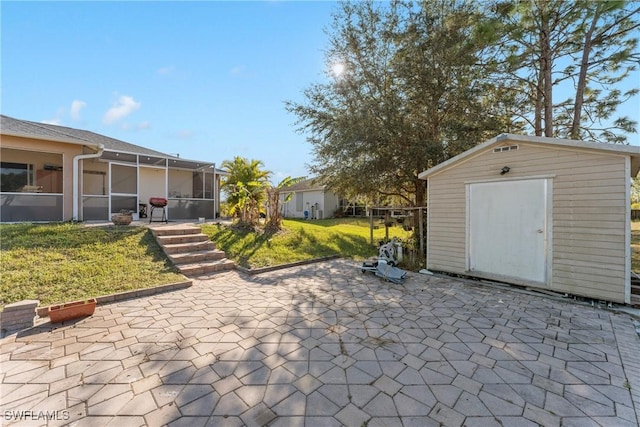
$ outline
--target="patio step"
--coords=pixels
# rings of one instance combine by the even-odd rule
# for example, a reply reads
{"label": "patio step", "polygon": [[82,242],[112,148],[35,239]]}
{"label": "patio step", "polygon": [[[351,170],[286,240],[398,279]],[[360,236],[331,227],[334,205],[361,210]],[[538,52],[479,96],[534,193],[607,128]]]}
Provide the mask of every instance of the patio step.
{"label": "patio step", "polygon": [[168,256],[176,265],[182,264],[200,263],[204,261],[226,259],[225,252],[220,250],[215,249],[213,250],[203,250],[191,252],[179,253],[175,253]]}
{"label": "patio step", "polygon": [[216,249],[216,244],[208,240],[205,241],[185,243],[169,244],[164,245],[164,251],[168,254],[177,254],[194,251],[207,251]]}
{"label": "patio step", "polygon": [[215,243],[210,241],[207,235],[200,232],[199,228],[191,226],[171,226],[167,227],[151,227],[153,234],[165,253],[173,263],[180,271],[184,275],[190,277],[234,269],[235,265],[232,261],[227,259],[225,252],[217,249]]}
{"label": "patio step", "polygon": [[189,243],[196,243],[205,242],[209,240],[208,235],[201,233],[191,234],[167,235],[157,235],[156,238],[161,245],[169,245]]}
{"label": "patio step", "polygon": [[156,236],[172,236],[185,235],[200,234],[200,229],[195,227],[177,226],[171,226],[157,227],[157,226],[152,228]]}
{"label": "patio step", "polygon": [[211,273],[231,270],[235,269],[234,261],[224,258],[223,259],[205,262],[188,264],[182,264],[177,266],[183,275],[190,277],[202,275]]}

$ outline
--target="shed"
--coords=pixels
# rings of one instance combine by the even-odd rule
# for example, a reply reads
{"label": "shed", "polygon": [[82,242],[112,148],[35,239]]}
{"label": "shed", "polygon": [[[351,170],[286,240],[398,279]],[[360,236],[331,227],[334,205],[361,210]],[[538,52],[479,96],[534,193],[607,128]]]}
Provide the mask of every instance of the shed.
{"label": "shed", "polygon": [[640,168],[640,147],[506,134],[502,134],[419,174],[428,183],[427,269],[483,278],[619,303],[631,303],[631,287],[630,177],[636,177]]}

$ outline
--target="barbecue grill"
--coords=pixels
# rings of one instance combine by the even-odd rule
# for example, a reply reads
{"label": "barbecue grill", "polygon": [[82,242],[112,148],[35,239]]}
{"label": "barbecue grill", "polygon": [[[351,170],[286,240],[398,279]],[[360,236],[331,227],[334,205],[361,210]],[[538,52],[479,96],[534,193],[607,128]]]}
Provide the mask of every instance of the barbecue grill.
{"label": "barbecue grill", "polygon": [[[149,217],[149,223],[154,222],[163,222],[167,223],[168,222],[166,214],[166,207],[168,203],[168,200],[164,198],[154,197],[149,198],[149,203],[151,206]],[[153,221],[153,213],[156,208],[162,208],[162,219],[160,220]]]}

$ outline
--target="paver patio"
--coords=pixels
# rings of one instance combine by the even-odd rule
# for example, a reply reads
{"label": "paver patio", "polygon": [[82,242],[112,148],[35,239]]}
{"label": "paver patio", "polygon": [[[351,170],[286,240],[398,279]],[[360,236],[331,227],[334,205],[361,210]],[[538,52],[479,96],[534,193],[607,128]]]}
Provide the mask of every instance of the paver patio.
{"label": "paver patio", "polygon": [[69,324],[40,326],[2,339],[0,366],[2,420],[5,425],[148,426],[408,426],[638,426],[640,406],[640,340],[628,315],[450,278],[413,274],[401,285],[386,283],[371,274],[361,274],[351,261],[337,260],[281,270],[252,277],[229,271],[197,282],[189,289],[97,307],[95,316]]}

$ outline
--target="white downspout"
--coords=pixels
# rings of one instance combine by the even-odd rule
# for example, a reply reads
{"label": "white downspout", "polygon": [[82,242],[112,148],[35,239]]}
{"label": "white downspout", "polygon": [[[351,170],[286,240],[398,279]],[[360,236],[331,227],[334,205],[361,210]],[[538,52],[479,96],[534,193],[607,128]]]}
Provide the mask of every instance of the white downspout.
{"label": "white downspout", "polygon": [[101,156],[104,150],[104,145],[98,144],[98,153],[78,155],[73,158],[73,210],[72,221],[78,221],[79,207],[79,164],[80,160],[88,159],[93,158],[97,158]]}
{"label": "white downspout", "polygon": [[218,210],[217,206],[219,202],[218,197],[217,191],[216,186],[217,188],[216,177],[216,165],[217,164],[213,163],[213,182],[212,189],[214,200],[214,207],[213,218],[215,221],[216,217],[216,213]]}

